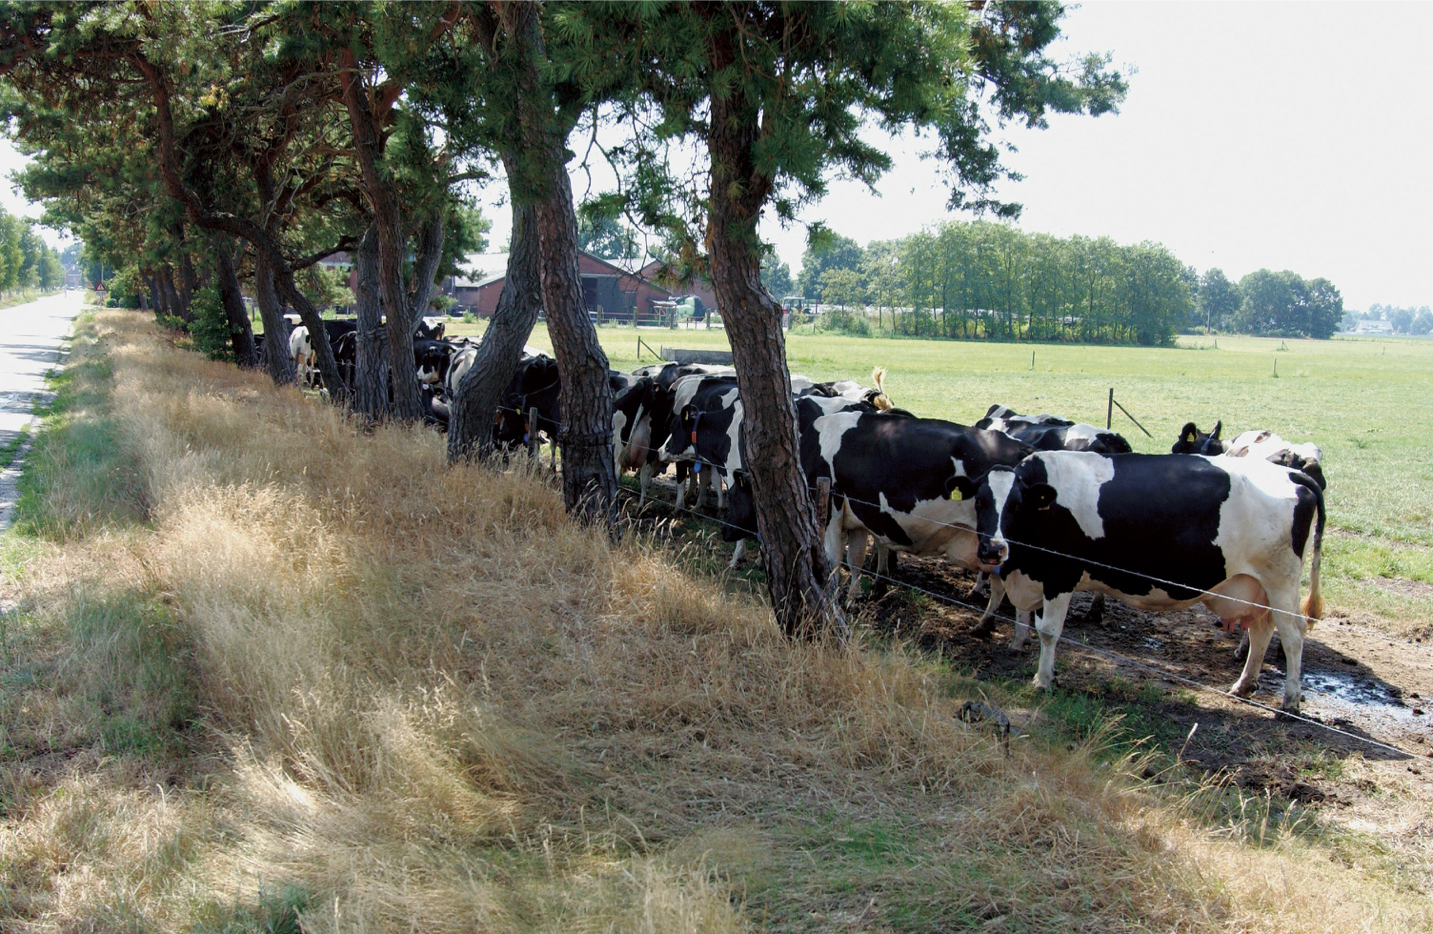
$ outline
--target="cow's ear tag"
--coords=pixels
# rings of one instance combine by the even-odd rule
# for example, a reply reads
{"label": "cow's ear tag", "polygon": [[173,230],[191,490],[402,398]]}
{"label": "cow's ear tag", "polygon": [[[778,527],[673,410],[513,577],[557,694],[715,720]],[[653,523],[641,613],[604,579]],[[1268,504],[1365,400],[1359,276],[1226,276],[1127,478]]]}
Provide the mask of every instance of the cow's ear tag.
{"label": "cow's ear tag", "polygon": [[951,501],[959,501],[963,500],[963,495],[958,487],[952,487],[947,493],[946,498]]}
{"label": "cow's ear tag", "polygon": [[1195,435],[1192,431],[1184,437],[1185,442],[1191,443],[1195,441]]}

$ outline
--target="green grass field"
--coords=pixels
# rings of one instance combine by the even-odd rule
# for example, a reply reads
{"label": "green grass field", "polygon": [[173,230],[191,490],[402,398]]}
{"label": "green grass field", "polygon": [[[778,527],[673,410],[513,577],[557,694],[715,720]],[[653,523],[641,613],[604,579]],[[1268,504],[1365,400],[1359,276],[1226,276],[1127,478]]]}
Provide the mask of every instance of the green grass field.
{"label": "green grass field", "polygon": [[[1329,522],[1335,531],[1325,545],[1331,596],[1346,609],[1360,609],[1417,625],[1433,619],[1433,589],[1386,583],[1403,579],[1433,586],[1433,463],[1425,458],[1427,413],[1433,410],[1433,342],[1410,340],[1288,340],[1241,337],[1183,337],[1173,349],[847,337],[796,332],[787,338],[790,369],[819,380],[841,378],[868,379],[873,366],[887,368],[886,389],[897,405],[921,415],[969,423],[983,416],[989,405],[1000,401],[1026,413],[1049,412],[1103,426],[1110,392],[1153,436],[1148,438],[1116,408],[1113,425],[1142,453],[1166,453],[1185,422],[1193,420],[1205,431],[1222,418],[1226,440],[1247,429],[1268,428],[1291,440],[1317,442],[1324,452]],[[653,348],[727,349],[724,331],[696,329],[658,330],[606,327],[598,331],[613,367],[626,370],[655,360],[645,347],[638,356],[638,336]],[[480,334],[483,325],[454,322],[449,333]],[[545,326],[539,325],[529,343],[551,349]]]}

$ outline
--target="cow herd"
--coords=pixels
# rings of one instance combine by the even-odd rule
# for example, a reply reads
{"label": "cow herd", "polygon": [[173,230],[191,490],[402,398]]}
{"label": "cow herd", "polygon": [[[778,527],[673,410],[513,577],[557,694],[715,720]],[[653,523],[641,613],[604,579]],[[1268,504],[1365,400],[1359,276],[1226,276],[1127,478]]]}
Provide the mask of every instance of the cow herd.
{"label": "cow herd", "polygon": [[[1018,614],[1012,648],[1024,648],[1033,617],[1041,648],[1035,685],[1048,689],[1053,682],[1055,649],[1074,592],[1093,591],[1146,611],[1168,611],[1203,603],[1230,628],[1245,629],[1246,661],[1231,691],[1242,696],[1253,692],[1266,648],[1277,630],[1285,657],[1284,710],[1299,709],[1302,637],[1322,614],[1319,569],[1324,518],[1322,455],[1314,444],[1290,444],[1268,431],[1245,432],[1230,442],[1186,424],[1169,455],[1135,454],[1120,434],[1051,415],[1025,416],[997,404],[970,425],[917,416],[892,405],[878,368],[869,387],[849,380],[820,383],[798,375],[790,378],[802,469],[812,494],[827,480],[831,494],[822,543],[831,565],[851,568],[850,598],[860,594],[858,574],[874,541],[877,574],[885,574],[891,552],[940,557],[958,567],[989,576],[991,594],[977,631],[989,632],[1002,599],[1008,597]],[[675,467],[679,508],[694,494],[698,508],[713,487],[719,508],[726,508],[723,538],[737,543],[731,566],[740,561],[747,540],[758,538],[756,507],[745,464],[762,452],[747,450],[736,372],[728,367],[667,363],[610,375],[614,396],[613,449],[617,473],[637,472],[644,502],[653,477]],[[527,348],[501,401],[493,441],[514,447],[534,429],[552,437],[562,422],[560,379],[555,359]],[[415,342],[415,357],[433,422],[446,423],[447,402],[473,361],[476,347],[438,336]],[[1304,559],[1311,555],[1308,599],[1299,601]],[[338,335],[335,356],[350,338]]]}
{"label": "cow herd", "polygon": [[[1297,711],[1303,635],[1322,614],[1319,567],[1324,522],[1322,455],[1314,444],[1290,445],[1268,431],[1247,432],[1227,444],[1188,425],[1169,455],[1136,455],[1120,434],[1050,415],[1025,416],[997,404],[972,425],[919,417],[893,406],[877,370],[870,388],[851,381],[823,383],[791,378],[803,473],[813,494],[822,479],[830,482],[830,506],[822,541],[831,564],[852,568],[850,596],[860,593],[856,574],[874,540],[879,574],[892,551],[940,557],[962,568],[990,574],[992,587],[981,625],[987,632],[1002,598],[1008,596],[1018,612],[1013,648],[1024,647],[1033,612],[1042,649],[1035,684],[1048,689],[1053,681],[1054,652],[1072,595],[1079,590],[1107,594],[1143,611],[1166,611],[1203,603],[1232,628],[1244,629],[1248,656],[1232,691],[1242,696],[1253,692],[1269,640],[1277,629],[1287,662],[1283,708]],[[743,411],[734,373],[728,369],[668,366],[643,368],[617,396],[614,441],[619,470],[640,470],[644,499],[649,476],[671,464],[687,467],[688,481],[679,487],[678,505],[684,504],[689,485],[702,479],[729,491],[723,538],[739,542],[732,565],[758,530],[754,499],[743,464],[761,452],[747,450],[741,426]],[[1303,560],[1312,553],[1308,599],[1299,604]]]}

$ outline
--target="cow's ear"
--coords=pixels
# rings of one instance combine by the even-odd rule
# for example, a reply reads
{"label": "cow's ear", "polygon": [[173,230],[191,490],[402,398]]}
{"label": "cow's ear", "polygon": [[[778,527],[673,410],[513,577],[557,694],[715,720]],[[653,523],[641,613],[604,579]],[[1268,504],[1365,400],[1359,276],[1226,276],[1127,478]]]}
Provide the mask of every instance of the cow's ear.
{"label": "cow's ear", "polygon": [[1046,510],[1056,501],[1058,493],[1054,487],[1045,483],[1040,483],[1028,487],[1024,490],[1022,495],[1025,502],[1035,509]]}
{"label": "cow's ear", "polygon": [[1210,434],[1210,438],[1214,440],[1219,440],[1220,434],[1222,427],[1222,420],[1216,422],[1216,426]]}

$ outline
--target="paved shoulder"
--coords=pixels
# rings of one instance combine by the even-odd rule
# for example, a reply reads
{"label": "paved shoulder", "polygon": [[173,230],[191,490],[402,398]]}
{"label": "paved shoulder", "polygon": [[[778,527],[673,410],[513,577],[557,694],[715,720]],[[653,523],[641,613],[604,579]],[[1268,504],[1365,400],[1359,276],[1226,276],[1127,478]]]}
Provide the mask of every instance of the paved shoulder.
{"label": "paved shoulder", "polygon": [[[73,320],[80,311],[84,292],[75,291],[47,297],[27,304],[0,310],[0,452],[10,452],[16,441],[32,424],[34,404],[46,396],[45,377],[57,364],[62,341],[70,334]],[[23,447],[9,466],[0,471],[0,532],[10,526],[17,497],[16,485],[20,474],[24,451]]]}

